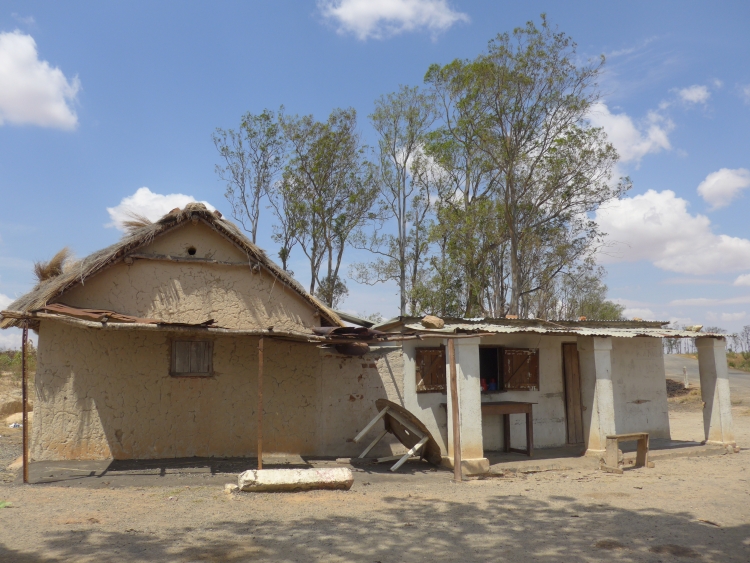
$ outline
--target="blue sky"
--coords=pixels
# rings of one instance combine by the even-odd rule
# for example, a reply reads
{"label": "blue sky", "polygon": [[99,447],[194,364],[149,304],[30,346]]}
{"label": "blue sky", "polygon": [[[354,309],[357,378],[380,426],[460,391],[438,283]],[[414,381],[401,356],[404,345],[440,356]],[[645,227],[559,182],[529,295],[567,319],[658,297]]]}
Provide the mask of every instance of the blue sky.
{"label": "blue sky", "polygon": [[[404,84],[419,85],[429,64],[477,56],[494,36],[542,14],[577,41],[581,58],[606,54],[607,62],[601,82],[603,97],[591,120],[605,129],[623,157],[619,170],[633,179],[633,191],[597,216],[614,246],[601,259],[608,269],[609,296],[625,304],[631,316],[721,326],[734,332],[750,322],[750,64],[750,5],[746,2],[527,2],[411,0],[348,0],[328,2],[24,2],[5,1],[0,8],[0,213],[0,307],[33,287],[32,266],[68,244],[80,257],[115,241],[121,235],[107,210],[127,201],[155,214],[191,199],[206,201],[228,214],[223,186],[213,170],[219,159],[210,137],[216,127],[236,127],[243,112],[285,106],[288,113],[312,114],[323,120],[334,107],[356,107],[364,140],[373,145],[376,140],[366,118],[376,98]],[[365,287],[350,281],[350,294],[344,310],[395,315],[398,301],[395,286]],[[261,219],[260,245],[275,255],[269,211]],[[291,265],[306,284],[304,258],[298,252]],[[4,334],[0,345],[12,344],[13,335]],[[346,261],[363,259],[351,252]]]}

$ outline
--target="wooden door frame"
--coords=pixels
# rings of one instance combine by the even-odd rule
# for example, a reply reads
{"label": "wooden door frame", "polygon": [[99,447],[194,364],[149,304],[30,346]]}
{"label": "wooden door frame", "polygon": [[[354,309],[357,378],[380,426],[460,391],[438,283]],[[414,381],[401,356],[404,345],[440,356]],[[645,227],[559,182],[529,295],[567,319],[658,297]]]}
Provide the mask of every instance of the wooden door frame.
{"label": "wooden door frame", "polygon": [[[565,421],[566,444],[572,445],[585,443],[585,434],[583,428],[583,402],[581,394],[581,384],[580,361],[580,357],[577,352],[577,342],[563,342],[561,345],[561,373],[563,381],[564,393]],[[580,411],[581,425],[580,433],[581,437],[581,441],[572,442],[570,438],[570,415],[568,401],[570,391],[566,375],[565,354],[565,346],[572,346],[576,347],[576,355],[578,359],[578,402]]]}

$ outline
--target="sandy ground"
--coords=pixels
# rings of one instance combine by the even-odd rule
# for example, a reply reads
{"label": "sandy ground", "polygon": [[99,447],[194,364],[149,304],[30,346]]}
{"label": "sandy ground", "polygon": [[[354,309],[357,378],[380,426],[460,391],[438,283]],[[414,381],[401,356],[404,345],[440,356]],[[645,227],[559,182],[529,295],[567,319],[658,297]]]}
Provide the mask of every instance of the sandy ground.
{"label": "sandy ground", "polygon": [[[422,561],[477,562],[501,561],[528,562],[606,561],[639,562],[703,561],[750,562],[750,449],[737,454],[660,460],[653,469],[632,469],[619,476],[585,468],[529,473],[519,472],[456,484],[451,473],[415,462],[407,463],[397,475],[372,466],[355,470],[355,483],[350,491],[320,491],[280,494],[224,494],[223,485],[236,479],[232,474],[192,473],[178,469],[161,473],[148,470],[119,479],[100,474],[50,484],[25,486],[18,483],[18,473],[2,470],[20,454],[21,431],[0,427],[0,502],[10,502],[12,506],[0,509],[0,563],[74,562],[111,562],[356,561],[384,563]],[[670,399],[670,420],[673,440],[702,440],[702,420],[699,399],[680,403]],[[733,414],[738,445],[750,448],[750,398],[740,391],[734,398]]]}

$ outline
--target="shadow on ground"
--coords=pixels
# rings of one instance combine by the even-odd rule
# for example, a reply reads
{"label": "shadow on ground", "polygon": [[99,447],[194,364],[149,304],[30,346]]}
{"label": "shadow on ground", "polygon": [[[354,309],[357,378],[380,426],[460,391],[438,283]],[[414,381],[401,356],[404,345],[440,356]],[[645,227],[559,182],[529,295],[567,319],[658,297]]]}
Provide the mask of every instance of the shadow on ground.
{"label": "shadow on ground", "polygon": [[63,561],[131,562],[252,561],[364,561],[375,562],[444,561],[467,562],[506,561],[556,563],[563,561],[620,561],[627,562],[688,561],[747,562],[750,551],[750,524],[724,528],[698,521],[687,513],[672,513],[656,510],[631,510],[604,505],[584,504],[567,497],[550,497],[547,501],[491,495],[478,504],[404,497],[381,497],[376,506],[368,507],[360,496],[351,499],[361,504],[361,513],[354,516],[351,503],[343,509],[315,509],[322,497],[300,498],[300,494],[276,497],[273,504],[290,503],[308,508],[282,520],[271,511],[257,510],[252,494],[235,501],[248,510],[231,511],[237,518],[233,521],[219,517],[197,528],[165,525],[158,533],[135,529],[117,531],[75,530],[50,533],[34,553],[22,553],[0,546],[0,561],[20,563]]}

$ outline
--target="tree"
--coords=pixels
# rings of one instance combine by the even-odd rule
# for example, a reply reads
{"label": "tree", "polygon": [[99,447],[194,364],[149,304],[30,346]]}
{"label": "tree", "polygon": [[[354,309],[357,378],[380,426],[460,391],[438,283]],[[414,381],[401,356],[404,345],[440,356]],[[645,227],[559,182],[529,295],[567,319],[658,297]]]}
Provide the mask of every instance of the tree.
{"label": "tree", "polygon": [[[540,233],[557,231],[556,241],[567,240],[572,247],[564,252],[570,261],[576,257],[573,247],[579,247],[582,258],[587,245],[579,242],[597,240],[597,225],[585,217],[603,203],[619,196],[630,186],[627,178],[614,185],[611,176],[618,156],[602,130],[592,127],[586,119],[591,106],[600,98],[595,84],[604,60],[577,66],[576,46],[568,36],[554,31],[542,15],[541,30],[531,22],[509,34],[501,34],[489,44],[488,51],[473,61],[456,61],[440,69],[431,69],[427,76],[438,76],[440,88],[457,94],[456,106],[470,109],[470,127],[476,139],[476,146],[491,163],[496,173],[497,189],[509,244],[510,288],[509,313],[522,314],[524,296],[541,288],[523,270],[530,260],[524,253],[538,249],[527,239],[538,238]],[[569,231],[565,237],[559,236],[561,227]]]}
{"label": "tree", "polygon": [[462,281],[462,295],[463,310],[456,314],[471,316],[489,313],[484,299],[491,275],[491,260],[506,238],[506,231],[496,197],[497,183],[497,172],[479,146],[478,127],[483,121],[474,86],[466,80],[460,61],[441,67],[432,64],[424,79],[435,95],[441,122],[439,127],[428,135],[425,152],[439,167],[442,181],[437,185],[436,220],[432,233],[433,240],[443,242],[442,250],[458,271]]}
{"label": "tree", "polygon": [[397,92],[382,96],[375,102],[375,110],[370,116],[372,124],[379,136],[378,143],[381,221],[395,220],[396,234],[380,234],[376,228],[371,237],[361,237],[356,246],[368,250],[378,256],[374,262],[354,264],[351,275],[360,283],[371,284],[393,280],[399,284],[400,314],[406,315],[409,295],[416,283],[427,249],[426,219],[430,208],[429,164],[423,154],[425,135],[434,120],[434,116],[431,97],[418,89],[401,86]]}
{"label": "tree", "polygon": [[225,181],[227,186],[225,196],[231,205],[233,216],[251,236],[252,242],[256,243],[261,200],[269,191],[275,178],[283,166],[284,160],[285,144],[281,129],[273,111],[265,109],[261,114],[256,115],[249,112],[243,116],[238,130],[217,128],[213,136],[214,143],[226,165],[216,165],[215,169],[220,178]]}
{"label": "tree", "polygon": [[310,261],[310,293],[316,294],[331,307],[346,294],[346,287],[339,274],[343,253],[354,232],[373,217],[371,210],[378,195],[376,167],[366,159],[367,147],[363,145],[356,129],[356,112],[352,109],[335,109],[326,122],[318,122],[311,116],[283,116],[281,122],[285,136],[288,141],[291,157],[285,168],[279,188],[287,216],[294,219],[289,231]]}

